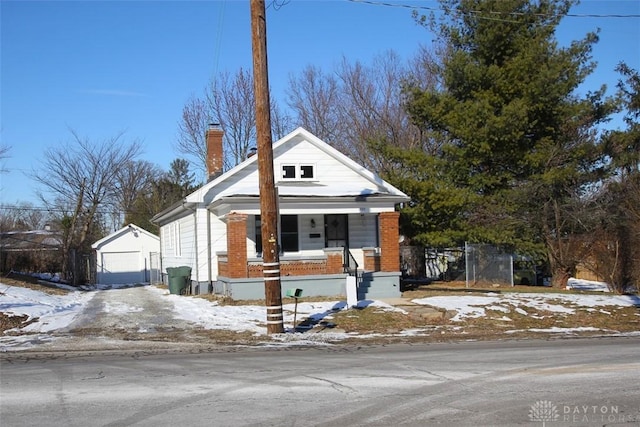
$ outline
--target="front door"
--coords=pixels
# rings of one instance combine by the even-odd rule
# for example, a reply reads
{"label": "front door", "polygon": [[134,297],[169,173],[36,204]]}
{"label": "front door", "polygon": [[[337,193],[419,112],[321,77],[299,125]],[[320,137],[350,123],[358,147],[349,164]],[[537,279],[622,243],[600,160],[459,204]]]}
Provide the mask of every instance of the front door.
{"label": "front door", "polygon": [[343,247],[348,248],[348,216],[345,214],[333,214],[329,215],[325,215],[325,247]]}

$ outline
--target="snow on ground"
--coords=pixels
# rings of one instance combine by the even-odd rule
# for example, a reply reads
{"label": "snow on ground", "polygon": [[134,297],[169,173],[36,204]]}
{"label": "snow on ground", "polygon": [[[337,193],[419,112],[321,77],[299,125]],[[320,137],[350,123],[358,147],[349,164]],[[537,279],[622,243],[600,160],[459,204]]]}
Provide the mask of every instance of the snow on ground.
{"label": "snow on ground", "polygon": [[[411,300],[415,304],[420,304],[456,311],[453,321],[487,316],[487,310],[501,312],[505,320],[510,320],[507,315],[513,311],[525,315],[531,310],[570,314],[578,307],[585,307],[607,313],[600,307],[615,306],[640,306],[640,299],[636,296],[609,294],[606,285],[572,279],[571,283],[574,289],[607,289],[603,294],[517,293],[489,293],[485,295],[468,295],[436,296]],[[92,291],[76,290],[63,295],[52,295],[27,288],[10,286],[0,283],[0,312],[10,315],[27,315],[33,322],[21,330],[30,333],[46,333],[67,327],[77,318],[97,292],[109,292],[118,286],[98,287]],[[167,290],[147,285],[146,290],[172,303],[174,317],[207,329],[222,329],[238,331],[249,331],[259,335],[266,334],[265,322],[266,310],[264,306],[223,306],[208,300],[168,294]],[[285,325],[293,325],[295,309],[298,322],[306,317],[316,321],[331,318],[332,313],[347,309],[346,301],[331,301],[327,302],[300,302],[296,308],[294,304],[283,305]],[[105,304],[104,310],[115,314],[134,313],[141,308],[133,304]],[[359,303],[359,307],[374,306],[387,310],[402,310],[380,301],[365,300]],[[15,341],[15,336],[0,336],[0,351]],[[564,332],[555,330],[535,330],[539,332]],[[8,333],[15,335],[18,330],[13,330]],[[409,335],[413,331],[403,331]],[[285,341],[291,338],[281,337]]]}
{"label": "snow on ground", "polygon": [[27,332],[48,332],[66,327],[80,314],[93,295],[85,292],[71,292],[64,295],[53,295],[23,287],[8,286],[0,283],[0,311],[8,315],[27,315],[29,320],[38,318],[38,321],[26,326],[23,330]]}
{"label": "snow on ground", "polygon": [[485,316],[487,310],[499,311],[505,313],[515,311],[527,315],[527,308],[555,313],[571,314],[575,312],[575,307],[587,307],[592,308],[608,306],[617,306],[626,307],[640,305],[640,300],[637,296],[625,295],[615,295],[607,294],[601,295],[537,293],[489,293],[485,296],[473,295],[438,296],[411,300],[413,303],[427,305],[448,310],[454,310],[458,313],[451,319],[458,322],[466,318],[475,318]]}
{"label": "snow on ground", "polygon": [[570,278],[567,283],[566,289],[570,289],[584,291],[593,291],[608,292],[610,291],[609,287],[606,283],[594,281],[583,280],[572,278]]}

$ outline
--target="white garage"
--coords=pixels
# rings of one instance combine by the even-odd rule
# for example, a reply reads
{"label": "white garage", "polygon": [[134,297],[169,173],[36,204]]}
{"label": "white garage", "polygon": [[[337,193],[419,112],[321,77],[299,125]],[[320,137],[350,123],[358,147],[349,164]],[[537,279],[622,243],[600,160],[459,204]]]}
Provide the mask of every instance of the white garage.
{"label": "white garage", "polygon": [[133,224],[130,224],[96,242],[92,246],[96,256],[96,284],[125,284],[148,283],[152,276],[152,269],[158,269],[160,266],[151,266],[151,258],[160,251],[160,241],[159,237]]}

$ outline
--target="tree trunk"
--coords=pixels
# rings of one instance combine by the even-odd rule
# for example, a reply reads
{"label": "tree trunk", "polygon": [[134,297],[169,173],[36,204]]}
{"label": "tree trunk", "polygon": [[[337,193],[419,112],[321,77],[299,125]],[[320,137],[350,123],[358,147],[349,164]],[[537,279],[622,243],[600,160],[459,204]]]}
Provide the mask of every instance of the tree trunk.
{"label": "tree trunk", "polygon": [[557,267],[559,268],[552,269],[552,286],[555,288],[562,289],[566,288],[568,283],[568,279],[573,276],[568,268]]}

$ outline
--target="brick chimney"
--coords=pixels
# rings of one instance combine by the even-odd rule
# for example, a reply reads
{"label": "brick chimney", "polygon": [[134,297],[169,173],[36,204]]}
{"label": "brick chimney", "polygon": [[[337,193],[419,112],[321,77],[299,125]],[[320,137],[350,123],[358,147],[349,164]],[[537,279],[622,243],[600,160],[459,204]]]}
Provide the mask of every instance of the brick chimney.
{"label": "brick chimney", "polygon": [[223,131],[220,125],[216,123],[213,123],[208,125],[205,136],[206,137],[207,159],[207,172],[209,181],[215,178],[221,174],[223,170]]}

